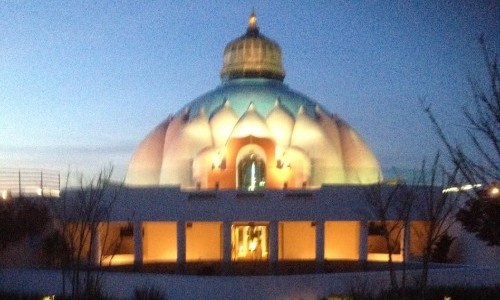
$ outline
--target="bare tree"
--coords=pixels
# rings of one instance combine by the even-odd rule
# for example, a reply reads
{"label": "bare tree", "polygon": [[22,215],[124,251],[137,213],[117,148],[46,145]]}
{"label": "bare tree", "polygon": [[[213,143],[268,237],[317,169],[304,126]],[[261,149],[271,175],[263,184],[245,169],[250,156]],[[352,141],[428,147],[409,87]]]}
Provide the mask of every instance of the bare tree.
{"label": "bare tree", "polygon": [[[99,272],[94,272],[95,263],[100,264],[101,256],[99,250],[106,246],[107,233],[99,240],[98,235],[101,222],[109,222],[113,206],[119,194],[120,186],[112,185],[111,178],[114,169],[111,167],[102,169],[98,175],[86,181],[83,175],[78,175],[78,188],[72,189],[67,186],[61,198],[59,205],[55,211],[60,224],[60,233],[63,237],[64,247],[66,253],[61,265],[61,269],[63,273],[63,293],[66,294],[66,280],[69,279],[71,284],[71,297],[76,299],[94,296],[90,293],[99,293],[100,276]],[[70,177],[68,174],[67,183]]]}
{"label": "bare tree", "polygon": [[467,182],[472,183],[478,183],[487,184],[493,182],[500,182],[500,78],[498,65],[499,59],[498,54],[491,55],[488,50],[486,43],[482,35],[479,41],[482,48],[488,74],[490,87],[489,89],[482,88],[476,81],[470,80],[472,88],[473,96],[472,101],[462,109],[466,122],[464,129],[469,141],[462,139],[453,141],[446,133],[444,128],[440,124],[432,111],[430,106],[426,107],[425,110],[431,121],[438,135],[445,145],[453,163]]}
{"label": "bare tree", "polygon": [[[399,181],[394,184],[377,183],[368,187],[365,192],[366,196],[365,198],[371,209],[371,213],[370,218],[376,220],[376,225],[379,229],[379,234],[383,236],[385,243],[385,247],[388,254],[388,261],[389,273],[391,285],[394,290],[400,291],[404,294],[406,286],[406,263],[403,259],[403,277],[400,284],[397,279],[395,266],[393,262],[393,254],[399,249],[401,249],[400,241],[405,227],[409,225],[409,220],[414,198],[410,193],[406,183]],[[408,250],[403,248],[403,252]]]}
{"label": "bare tree", "polygon": [[485,241],[492,246],[500,246],[500,225],[498,221],[500,214],[500,194],[498,190],[500,182],[500,91],[499,56],[490,52],[482,35],[479,41],[482,48],[486,66],[489,88],[484,88],[476,81],[470,80],[473,94],[470,104],[462,108],[462,112],[465,119],[464,137],[459,140],[453,140],[439,122],[430,106],[424,108],[434,127],[439,137],[445,145],[451,161],[461,176],[460,180],[476,186],[481,185],[480,189],[473,190],[469,195],[469,199],[456,216],[467,231],[475,233],[478,238]]}
{"label": "bare tree", "polygon": [[415,233],[423,236],[422,255],[422,262],[421,275],[417,286],[422,293],[422,299],[425,299],[425,294],[427,287],[429,266],[437,246],[444,237],[448,236],[448,231],[455,221],[454,217],[457,211],[459,202],[458,200],[459,194],[443,192],[450,184],[456,182],[456,172],[449,173],[445,169],[439,162],[440,158],[438,153],[429,169],[423,161],[417,184],[412,185],[412,193],[415,197],[414,214],[417,218],[425,221],[425,226]]}
{"label": "bare tree", "polygon": [[[410,184],[399,181],[392,185],[380,183],[371,186],[367,189],[366,198],[372,213],[380,228],[380,234],[384,237],[388,258],[389,275],[392,289],[399,293],[400,299],[405,299],[407,283],[406,272],[406,258],[402,262],[402,279],[398,282],[395,265],[393,261],[393,254],[398,248],[404,228],[412,229],[415,234],[420,236],[421,243],[422,267],[417,286],[424,296],[426,291],[429,266],[436,248],[444,237],[448,236],[448,231],[455,221],[454,216],[458,208],[458,193],[443,193],[444,188],[448,186],[451,182],[455,182],[455,173],[449,174],[439,162],[439,155],[437,155],[429,168],[423,161],[418,177]],[[420,220],[425,224],[419,228],[413,226],[411,220]],[[403,253],[411,251],[405,247],[404,245]]]}

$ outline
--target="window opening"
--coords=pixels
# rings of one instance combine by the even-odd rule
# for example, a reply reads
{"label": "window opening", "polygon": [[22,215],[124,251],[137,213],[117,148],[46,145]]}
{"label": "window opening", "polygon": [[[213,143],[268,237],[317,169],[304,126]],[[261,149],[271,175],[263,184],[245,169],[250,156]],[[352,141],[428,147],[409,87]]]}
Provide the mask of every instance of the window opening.
{"label": "window opening", "polygon": [[261,158],[256,155],[252,153],[241,160],[238,166],[238,174],[239,176],[238,181],[241,189],[247,191],[252,191],[261,190],[265,188],[266,180],[266,175],[265,162]]}
{"label": "window opening", "polygon": [[268,258],[268,225],[257,225],[250,223],[251,224],[233,225],[232,228],[232,256],[233,260],[264,260]]}

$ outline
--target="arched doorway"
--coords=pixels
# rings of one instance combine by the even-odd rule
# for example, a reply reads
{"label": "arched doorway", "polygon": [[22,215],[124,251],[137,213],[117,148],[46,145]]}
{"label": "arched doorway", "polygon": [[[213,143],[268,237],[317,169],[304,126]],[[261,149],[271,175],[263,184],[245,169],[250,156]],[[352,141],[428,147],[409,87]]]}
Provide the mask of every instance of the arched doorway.
{"label": "arched doorway", "polygon": [[266,188],[265,187],[266,181],[266,168],[265,161],[257,155],[252,153],[242,158],[238,165],[238,182],[240,190],[250,191],[254,191]]}

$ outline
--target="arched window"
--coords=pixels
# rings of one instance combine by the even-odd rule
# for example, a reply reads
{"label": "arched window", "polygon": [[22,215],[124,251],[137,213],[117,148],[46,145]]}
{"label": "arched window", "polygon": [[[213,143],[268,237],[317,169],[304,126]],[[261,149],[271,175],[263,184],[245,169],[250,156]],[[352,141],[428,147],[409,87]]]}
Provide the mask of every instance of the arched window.
{"label": "arched window", "polygon": [[238,165],[238,176],[239,188],[246,191],[253,191],[265,188],[266,178],[266,172],[265,163],[263,159],[252,153],[247,156],[240,161]]}

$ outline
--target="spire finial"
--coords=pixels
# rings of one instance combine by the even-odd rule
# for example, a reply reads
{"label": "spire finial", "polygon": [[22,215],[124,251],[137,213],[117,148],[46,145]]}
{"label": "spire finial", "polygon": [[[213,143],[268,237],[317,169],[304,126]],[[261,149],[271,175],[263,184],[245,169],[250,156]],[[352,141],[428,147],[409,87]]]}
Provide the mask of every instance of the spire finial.
{"label": "spire finial", "polygon": [[248,29],[247,27],[247,32],[258,32],[257,21],[257,20],[254,9],[252,7],[252,11],[251,14],[249,18]]}

